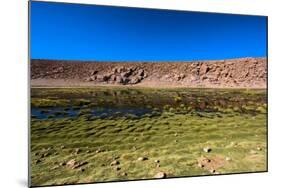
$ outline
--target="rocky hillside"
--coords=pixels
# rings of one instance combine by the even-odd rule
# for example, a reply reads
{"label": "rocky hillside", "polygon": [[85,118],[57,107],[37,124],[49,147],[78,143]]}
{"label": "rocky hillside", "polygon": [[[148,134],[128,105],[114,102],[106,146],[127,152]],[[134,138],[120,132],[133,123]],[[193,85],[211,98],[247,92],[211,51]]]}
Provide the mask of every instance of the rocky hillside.
{"label": "rocky hillside", "polygon": [[110,84],[119,85],[163,86],[208,87],[233,87],[262,88],[266,88],[267,78],[267,60],[264,58],[243,58],[237,59],[211,61],[176,62],[96,62],[41,60],[31,60],[31,86],[85,86]]}

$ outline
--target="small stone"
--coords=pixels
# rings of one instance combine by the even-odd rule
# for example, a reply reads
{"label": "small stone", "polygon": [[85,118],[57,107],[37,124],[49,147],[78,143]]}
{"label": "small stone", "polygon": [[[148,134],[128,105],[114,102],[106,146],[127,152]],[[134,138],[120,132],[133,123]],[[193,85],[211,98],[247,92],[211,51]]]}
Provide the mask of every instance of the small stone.
{"label": "small stone", "polygon": [[232,159],[230,157],[226,157],[225,159],[226,161],[230,161]]}
{"label": "small stone", "polygon": [[102,151],[99,149],[98,149],[94,152],[99,153]]}
{"label": "small stone", "polygon": [[163,172],[159,172],[153,177],[156,178],[160,178],[158,179],[162,178],[166,178],[167,174]]}
{"label": "small stone", "polygon": [[157,164],[156,167],[159,168],[160,166],[160,164]]}
{"label": "small stone", "polygon": [[121,167],[117,166],[118,167],[115,167],[116,172],[117,171],[121,170]]}
{"label": "small stone", "polygon": [[198,167],[203,168],[205,166],[201,163],[198,163]]}
{"label": "small stone", "polygon": [[238,144],[236,142],[232,142],[231,141],[230,146],[236,146]]}
{"label": "small stone", "polygon": [[209,172],[211,173],[215,173],[216,172],[215,169],[210,169]]}
{"label": "small stone", "polygon": [[128,173],[124,172],[120,175],[125,176],[127,176],[127,174]]}
{"label": "small stone", "polygon": [[175,133],[174,136],[177,137],[178,135],[179,134]]}
{"label": "small stone", "polygon": [[65,162],[62,162],[58,165],[63,166],[67,165],[66,164]]}
{"label": "small stone", "polygon": [[263,149],[259,147],[258,148],[257,146],[257,150],[260,151]]}
{"label": "small stone", "polygon": [[115,160],[111,162],[110,165],[110,166],[119,165],[120,164],[119,161]]}
{"label": "small stone", "polygon": [[178,143],[178,140],[175,140],[175,143]]}
{"label": "small stone", "polygon": [[76,160],[72,159],[65,164],[71,167],[75,165],[76,164],[77,164]]}
{"label": "small stone", "polygon": [[141,161],[148,160],[148,158],[146,157],[140,157],[136,160]]}
{"label": "small stone", "polygon": [[204,150],[203,151],[207,153],[211,152],[212,149],[210,147],[206,147],[202,149]]}
{"label": "small stone", "polygon": [[160,163],[160,160],[156,160],[153,162],[157,163]]}
{"label": "small stone", "polygon": [[86,153],[90,153],[90,150],[87,150]]}
{"label": "small stone", "polygon": [[61,149],[65,149],[65,146],[63,145],[62,144]]}

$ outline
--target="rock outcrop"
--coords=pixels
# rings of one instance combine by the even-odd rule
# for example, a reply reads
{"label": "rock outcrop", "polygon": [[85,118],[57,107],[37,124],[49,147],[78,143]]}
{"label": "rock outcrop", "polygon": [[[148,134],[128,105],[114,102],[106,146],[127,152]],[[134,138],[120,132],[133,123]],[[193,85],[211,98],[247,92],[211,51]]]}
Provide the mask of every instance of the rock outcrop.
{"label": "rock outcrop", "polygon": [[[45,85],[49,86],[56,85],[56,80],[64,83],[68,86],[83,85],[102,85],[106,84],[123,85],[137,85],[148,86],[153,83],[169,86],[200,87],[219,87],[266,88],[267,78],[267,60],[264,58],[243,58],[237,59],[211,61],[176,62],[94,62],[72,61],[40,60],[31,60],[31,85]],[[47,82],[52,79],[52,82]]]}

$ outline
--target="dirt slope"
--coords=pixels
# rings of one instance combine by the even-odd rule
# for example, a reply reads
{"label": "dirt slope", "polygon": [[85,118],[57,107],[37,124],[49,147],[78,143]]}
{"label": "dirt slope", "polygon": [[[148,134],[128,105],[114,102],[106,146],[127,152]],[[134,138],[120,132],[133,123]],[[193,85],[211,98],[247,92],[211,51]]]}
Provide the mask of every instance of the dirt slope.
{"label": "dirt slope", "polygon": [[96,62],[74,61],[39,60],[31,60],[31,86],[83,86],[106,85],[134,85],[152,87],[211,87],[215,87],[226,88],[230,87],[239,88],[266,88],[267,76],[267,60],[264,58],[243,58],[237,59],[211,61],[174,62]]}

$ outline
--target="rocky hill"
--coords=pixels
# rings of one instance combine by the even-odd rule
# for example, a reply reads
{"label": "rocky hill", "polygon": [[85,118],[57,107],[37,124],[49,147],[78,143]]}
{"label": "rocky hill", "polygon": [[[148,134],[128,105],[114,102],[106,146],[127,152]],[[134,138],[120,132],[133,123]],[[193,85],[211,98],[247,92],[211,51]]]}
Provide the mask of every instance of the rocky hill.
{"label": "rocky hill", "polygon": [[212,61],[172,62],[109,62],[69,61],[43,60],[33,59],[31,62],[31,86],[83,86],[106,85],[134,85],[155,87],[157,86],[170,87],[213,87],[226,88],[230,87],[239,88],[266,88],[267,82],[267,60],[264,58],[242,58],[235,59]]}

